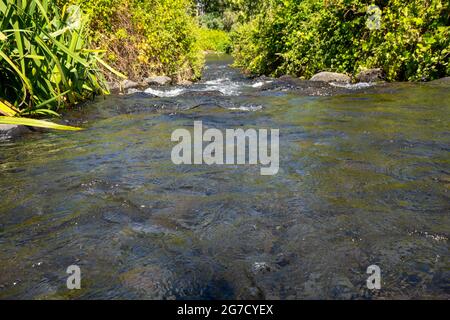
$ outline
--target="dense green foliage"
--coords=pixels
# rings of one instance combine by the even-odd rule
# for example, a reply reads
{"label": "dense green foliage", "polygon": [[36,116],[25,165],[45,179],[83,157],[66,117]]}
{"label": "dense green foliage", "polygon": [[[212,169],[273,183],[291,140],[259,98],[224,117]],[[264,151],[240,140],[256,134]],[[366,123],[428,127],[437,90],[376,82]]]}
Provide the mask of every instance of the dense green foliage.
{"label": "dense green foliage", "polygon": [[[363,69],[382,68],[386,73],[388,80],[425,80],[448,76],[450,72],[450,3],[443,0],[370,0],[113,0],[0,0],[0,113],[6,116],[29,115],[55,115],[61,106],[76,104],[96,94],[107,93],[105,78],[115,81],[124,74],[134,81],[153,75],[168,75],[176,81],[199,78],[203,62],[202,50],[228,52],[232,49],[238,66],[254,74],[280,75],[287,74],[308,78],[318,71],[334,71],[354,74]],[[371,25],[373,9],[372,5],[378,5],[381,14],[379,24]]]}
{"label": "dense green foliage", "polygon": [[245,22],[258,13],[263,7],[264,0],[197,0],[197,7],[201,14],[200,23],[205,27],[211,29],[224,30],[228,32],[232,30],[234,25]]}
{"label": "dense green foliage", "polygon": [[[440,0],[383,1],[339,0],[268,0],[256,15],[238,26],[233,34],[234,50],[237,65],[253,73],[278,75],[289,74],[308,78],[318,71],[333,71],[355,73],[362,69],[380,67],[386,72],[388,80],[421,80],[438,78],[450,74],[449,53],[450,36],[449,27],[449,2]],[[380,29],[369,29],[366,25],[368,18],[368,7],[372,4],[378,5],[382,12]]]}
{"label": "dense green foliage", "polygon": [[228,33],[222,30],[218,30],[203,28],[199,28],[198,39],[199,44],[200,48],[204,51],[212,51],[216,52],[229,53],[231,50],[232,44],[231,46],[231,41],[230,37]]}
{"label": "dense green foliage", "polygon": [[107,61],[115,68],[124,73],[131,79],[138,80],[143,77],[164,74],[180,80],[195,78],[201,75],[202,59],[196,38],[197,24],[193,2],[189,0],[60,0],[60,2],[73,2],[78,3],[90,18],[90,34],[95,46],[107,50]]}
{"label": "dense green foliage", "polygon": [[[118,70],[122,72],[131,79],[138,80],[151,75],[169,75],[175,80],[199,78],[203,62],[202,50],[227,51],[230,47],[229,35],[223,31],[200,28],[198,21],[195,2],[190,0],[0,0],[0,113],[6,116],[43,115],[57,115],[57,111],[63,106],[74,105],[94,95],[108,93],[105,78],[115,81],[124,76]],[[1,118],[3,122],[13,123],[18,120]]]}
{"label": "dense green foliage", "polygon": [[83,20],[79,8],[75,6],[67,6],[61,11],[52,1],[42,0],[0,0],[0,113],[8,116],[49,114],[54,116],[58,108],[64,105],[73,105],[96,93],[101,94],[107,92],[103,76],[97,65],[103,63],[99,56],[99,52],[88,50]]}

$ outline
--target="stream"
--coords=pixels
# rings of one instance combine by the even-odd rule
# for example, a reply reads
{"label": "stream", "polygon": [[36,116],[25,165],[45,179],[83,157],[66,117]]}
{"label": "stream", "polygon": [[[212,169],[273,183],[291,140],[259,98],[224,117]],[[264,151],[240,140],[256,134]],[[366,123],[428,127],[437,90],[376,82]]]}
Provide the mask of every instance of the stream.
{"label": "stream", "polygon": [[[231,57],[210,55],[207,62],[202,80],[190,86],[172,86],[131,91],[127,94],[100,97],[65,114],[66,123],[86,128],[80,132],[34,132],[20,138],[0,140],[0,299],[409,299],[450,299],[449,237],[450,233],[450,82],[338,85],[296,80],[292,78],[249,78],[230,66]],[[260,176],[260,165],[174,165],[171,160],[171,132],[180,128],[191,130],[196,120],[201,120],[204,127],[222,129],[274,128],[280,130],[280,167],[277,176]],[[81,290],[68,290],[66,268],[75,264],[81,268]],[[367,289],[367,267],[377,265],[381,270],[381,290]]]}

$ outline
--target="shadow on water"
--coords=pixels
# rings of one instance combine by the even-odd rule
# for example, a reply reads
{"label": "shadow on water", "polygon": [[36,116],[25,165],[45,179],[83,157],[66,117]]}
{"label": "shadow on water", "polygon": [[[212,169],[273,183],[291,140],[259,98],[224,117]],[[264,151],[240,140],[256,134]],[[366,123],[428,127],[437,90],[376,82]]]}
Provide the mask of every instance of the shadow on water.
{"label": "shadow on water", "polygon": [[[227,57],[209,58],[202,81],[189,87],[152,88],[127,95],[102,98],[67,115],[69,122],[87,128],[79,133],[50,132],[30,135],[18,140],[0,142],[0,298],[230,299],[289,299],[334,298],[338,299],[409,298],[450,298],[450,278],[448,260],[450,163],[449,96],[450,83],[444,81],[425,84],[388,84],[340,87],[284,78],[279,80],[264,78],[248,79],[227,65],[232,61]],[[179,128],[192,129],[194,120],[202,120],[206,128],[280,128],[280,173],[275,176],[260,176],[258,166],[174,166],[170,160],[172,131]],[[69,292],[66,288],[66,268],[74,263],[82,269],[82,290]],[[366,288],[366,269],[374,263],[382,269],[382,289],[376,293]]]}

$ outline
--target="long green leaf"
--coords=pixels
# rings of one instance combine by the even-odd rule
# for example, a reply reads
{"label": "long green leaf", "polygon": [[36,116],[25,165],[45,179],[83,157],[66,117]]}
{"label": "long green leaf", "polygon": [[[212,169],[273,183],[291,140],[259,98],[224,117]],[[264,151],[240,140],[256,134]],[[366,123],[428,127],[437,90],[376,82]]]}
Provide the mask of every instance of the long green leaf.
{"label": "long green leaf", "polygon": [[64,92],[49,99],[43,102],[36,106],[36,108],[39,108],[49,104],[57,100],[62,98],[63,97],[67,94],[71,92],[71,90],[68,90]]}
{"label": "long green leaf", "polygon": [[34,0],[34,4],[35,2],[38,7],[39,7],[40,11],[40,12],[44,17],[48,25],[49,23],[50,25],[50,21],[47,15],[47,11],[39,0]]}
{"label": "long green leaf", "polygon": [[23,125],[27,126],[44,128],[51,129],[69,131],[79,131],[84,129],[76,127],[71,126],[61,125],[46,121],[26,118],[0,116],[0,124]]}
{"label": "long green leaf", "polygon": [[12,105],[11,105],[6,101],[4,101],[0,100],[0,114],[2,114],[8,116],[15,116],[17,113],[14,109]]}
{"label": "long green leaf", "polygon": [[6,60],[6,61],[14,70],[20,77],[29,91],[32,92],[33,92],[33,88],[30,81],[21,71],[9,57],[1,50],[0,51],[0,57],[1,57]]}

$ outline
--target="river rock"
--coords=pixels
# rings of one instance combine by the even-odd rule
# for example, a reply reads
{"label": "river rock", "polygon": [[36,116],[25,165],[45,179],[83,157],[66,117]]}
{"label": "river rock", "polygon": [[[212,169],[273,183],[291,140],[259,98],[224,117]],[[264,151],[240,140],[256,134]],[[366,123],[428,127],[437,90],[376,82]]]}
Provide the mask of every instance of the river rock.
{"label": "river rock", "polygon": [[177,82],[179,83],[177,84],[184,86],[189,86],[193,85],[193,82],[188,80],[181,80]]}
{"label": "river rock", "polygon": [[102,215],[102,219],[108,222],[116,224],[123,224],[130,223],[131,221],[131,219],[127,216],[123,214],[115,212],[107,212]]}
{"label": "river rock", "polygon": [[23,134],[30,132],[30,129],[29,129],[25,126],[14,125],[0,124],[0,139],[16,138],[17,137],[22,135]]}
{"label": "river rock", "polygon": [[350,83],[351,79],[350,77],[346,75],[341,73],[329,72],[320,72],[312,77],[310,81],[316,81],[325,82],[330,83],[328,82],[333,82]]}
{"label": "river rock", "polygon": [[432,279],[431,283],[429,286],[432,288],[436,288],[443,291],[444,292],[450,292],[450,271],[439,271],[437,272],[436,272]]}
{"label": "river rock", "polygon": [[169,299],[171,296],[171,287],[174,277],[171,271],[167,268],[156,265],[146,265],[132,269],[120,274],[118,278],[125,287],[132,290],[141,297],[147,299],[152,299],[156,300]]}
{"label": "river rock", "polygon": [[278,80],[286,82],[298,82],[299,80],[298,78],[288,75],[284,75],[280,77],[279,76]]}
{"label": "river rock", "polygon": [[107,85],[110,92],[115,93],[119,92],[121,87],[120,88],[120,83],[114,82],[107,82]]}
{"label": "river rock", "polygon": [[188,91],[183,93],[178,96],[182,97],[212,97],[223,96],[223,93],[219,91],[215,90],[210,90],[206,91]]}
{"label": "river rock", "polygon": [[331,294],[334,299],[338,299],[349,300],[353,298],[356,294],[356,290],[354,286],[350,280],[347,277],[343,276],[336,276],[333,280],[334,285],[331,289]]}
{"label": "river rock", "polygon": [[136,94],[137,93],[142,92],[142,91],[136,88],[130,88],[132,89],[128,89],[126,93],[128,95]]}
{"label": "river rock", "polygon": [[164,76],[158,76],[154,77],[148,77],[144,79],[143,78],[143,82],[147,85],[152,86],[163,86],[171,83],[172,79],[170,77]]}
{"label": "river rock", "polygon": [[383,70],[380,68],[375,68],[377,69],[372,69],[364,70],[357,74],[355,79],[359,82],[367,82],[367,83],[383,81],[385,77]]}
{"label": "river rock", "polygon": [[276,260],[276,264],[280,267],[284,267],[290,264],[293,257],[292,255],[287,255],[283,253],[279,253],[281,254],[278,254]]}
{"label": "river rock", "polygon": [[130,223],[129,226],[133,232],[144,235],[161,235],[173,233],[171,231],[165,228],[159,226],[146,224],[138,223]]}
{"label": "river rock", "polygon": [[450,83],[450,77],[446,77],[438,79],[437,79],[430,82],[430,83],[437,84],[446,84]]}
{"label": "river rock", "polygon": [[263,274],[273,271],[273,269],[268,263],[264,262],[256,262],[252,265],[252,269],[251,270],[254,275]]}
{"label": "river rock", "polygon": [[139,87],[139,84],[137,82],[129,80],[126,80],[122,82],[122,86],[123,90],[126,90]]}

